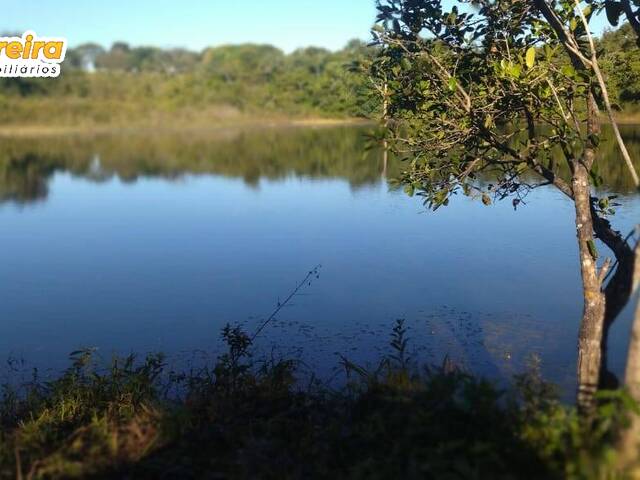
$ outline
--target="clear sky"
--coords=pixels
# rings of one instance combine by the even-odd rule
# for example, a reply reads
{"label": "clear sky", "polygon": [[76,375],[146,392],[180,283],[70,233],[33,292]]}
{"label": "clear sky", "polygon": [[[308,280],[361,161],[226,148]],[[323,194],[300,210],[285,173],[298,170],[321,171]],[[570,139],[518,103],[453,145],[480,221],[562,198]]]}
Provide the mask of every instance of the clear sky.
{"label": "clear sky", "polygon": [[[196,50],[212,45],[249,42],[273,44],[287,51],[310,45],[339,49],[354,37],[368,41],[370,28],[375,18],[375,0],[108,0],[32,0],[10,1],[4,0],[0,20],[0,31],[22,31],[30,29],[43,36],[61,36],[67,38],[72,47],[92,40],[108,47],[115,41],[125,41],[133,45],[151,45],[163,47],[185,47]],[[601,32],[605,22],[597,18],[595,30]]]}
{"label": "clear sky", "polygon": [[3,1],[0,31],[22,31],[30,29],[43,36],[64,36],[72,46],[93,40],[108,47],[113,41],[122,40],[134,45],[179,46],[198,50],[210,45],[250,42],[273,44],[287,51],[300,47],[312,45],[336,49],[343,47],[351,38],[370,39],[369,30],[375,19],[375,0],[108,0],[23,0],[19,1]]}

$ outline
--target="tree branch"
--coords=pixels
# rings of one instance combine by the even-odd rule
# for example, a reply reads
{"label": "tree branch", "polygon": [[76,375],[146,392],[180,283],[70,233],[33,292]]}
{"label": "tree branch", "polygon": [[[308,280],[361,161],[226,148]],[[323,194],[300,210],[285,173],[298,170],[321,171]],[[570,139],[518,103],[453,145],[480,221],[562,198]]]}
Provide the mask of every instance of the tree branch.
{"label": "tree branch", "polygon": [[580,6],[580,0],[575,0],[576,6],[585,29],[589,44],[591,53],[591,66],[594,73],[599,84],[604,105],[617,141],[619,148],[636,187],[640,187],[640,180],[634,166],[620,132],[618,125],[614,118],[612,109],[608,94],[606,83],[599,67],[595,45],[589,27],[588,22]]}
{"label": "tree branch", "polygon": [[626,16],[631,26],[636,33],[637,36],[640,37],[640,23],[637,18],[633,11],[629,0],[622,0],[621,3]]}
{"label": "tree branch", "polygon": [[536,7],[545,18],[567,50],[569,54],[573,64],[577,68],[590,67],[591,62],[580,52],[579,47],[571,35],[567,33],[561,21],[554,10],[546,3],[546,0],[533,0]]}

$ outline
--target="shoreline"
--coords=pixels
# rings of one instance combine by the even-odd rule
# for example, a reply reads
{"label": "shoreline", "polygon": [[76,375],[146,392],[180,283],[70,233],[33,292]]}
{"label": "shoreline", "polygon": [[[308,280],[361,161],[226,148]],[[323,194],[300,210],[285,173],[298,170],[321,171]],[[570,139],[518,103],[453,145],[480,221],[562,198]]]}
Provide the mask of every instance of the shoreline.
{"label": "shoreline", "polygon": [[[0,125],[0,139],[13,138],[53,137],[68,136],[91,136],[135,134],[164,134],[197,132],[201,134],[209,132],[225,130],[253,130],[279,128],[320,128],[327,127],[375,125],[375,119],[355,117],[342,118],[304,117],[256,117],[242,116],[229,119],[213,119],[209,122],[202,118],[192,121],[178,122],[174,121],[117,123],[64,124],[60,125],[42,124],[16,124]],[[640,125],[640,115],[629,114],[617,116],[616,121],[621,126]],[[601,124],[610,124],[607,115],[601,115]]]}
{"label": "shoreline", "polygon": [[[636,114],[621,114],[619,115],[614,115],[615,120],[618,125],[640,125],[640,115]],[[601,117],[601,124],[611,124],[607,115],[603,114]]]}
{"label": "shoreline", "polygon": [[0,138],[24,138],[48,136],[102,135],[123,134],[147,134],[196,132],[203,133],[228,129],[247,129],[292,128],[351,126],[361,126],[374,124],[374,120],[363,118],[324,118],[320,117],[280,118],[241,118],[224,121],[213,120],[209,125],[204,121],[199,121],[188,124],[165,123],[149,124],[135,122],[130,124],[125,124],[53,125],[27,124],[23,125],[6,125],[0,126]]}

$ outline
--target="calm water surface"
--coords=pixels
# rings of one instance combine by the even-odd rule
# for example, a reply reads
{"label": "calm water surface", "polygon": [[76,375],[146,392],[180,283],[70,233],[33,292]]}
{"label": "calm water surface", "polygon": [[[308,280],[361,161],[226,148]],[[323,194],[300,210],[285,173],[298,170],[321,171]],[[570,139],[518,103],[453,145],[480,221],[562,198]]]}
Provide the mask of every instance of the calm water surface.
{"label": "calm water surface", "polygon": [[[106,358],[115,353],[165,351],[176,364],[219,348],[219,331],[226,322],[241,323],[251,332],[314,266],[322,263],[321,275],[286,307],[260,339],[261,350],[297,356],[329,378],[338,363],[338,352],[358,362],[372,362],[385,350],[394,319],[406,319],[413,352],[420,361],[440,363],[445,354],[473,371],[503,378],[521,369],[529,355],[539,355],[546,376],[567,386],[573,381],[577,332],[581,309],[580,284],[571,204],[552,188],[536,189],[516,212],[508,200],[489,207],[461,196],[436,213],[427,213],[416,198],[410,198],[387,183],[402,167],[392,160],[385,169],[379,151],[364,155],[364,130],[355,128],[218,132],[211,134],[98,137],[0,141],[0,358],[23,358],[30,366],[56,370],[66,365],[68,352],[81,347],[95,347]],[[621,162],[607,146],[600,163],[607,191],[620,194],[624,204],[612,222],[626,233],[640,218],[640,198],[632,193]],[[612,364],[619,372],[623,363],[631,314],[629,307],[612,332]],[[635,158],[640,158],[640,129],[624,129]]]}

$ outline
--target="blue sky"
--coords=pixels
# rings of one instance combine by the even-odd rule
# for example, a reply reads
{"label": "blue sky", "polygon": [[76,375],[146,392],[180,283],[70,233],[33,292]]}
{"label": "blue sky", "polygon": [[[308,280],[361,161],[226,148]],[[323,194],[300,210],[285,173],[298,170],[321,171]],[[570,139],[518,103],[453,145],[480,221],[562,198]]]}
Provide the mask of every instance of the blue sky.
{"label": "blue sky", "polygon": [[[67,38],[72,46],[91,41],[107,46],[120,39],[134,45],[152,45],[164,47],[185,47],[198,50],[210,45],[250,42],[273,44],[289,52],[299,47],[312,45],[335,49],[343,47],[351,38],[369,39],[369,30],[375,18],[375,0],[112,0],[104,2],[97,0],[30,0],[24,1],[3,2],[0,31],[22,31],[30,29],[43,36],[62,36]],[[597,19],[595,31],[601,31],[604,25],[603,19]]]}
{"label": "blue sky", "polygon": [[24,1],[3,2],[0,30],[22,31],[30,28],[42,36],[65,36],[72,46],[89,41],[96,41],[106,46],[117,40],[123,40],[135,45],[178,46],[199,49],[211,45],[250,42],[273,44],[287,51],[303,46],[315,45],[335,49],[341,48],[352,38],[369,39],[369,30],[375,18],[375,0],[133,0],[30,0]]}

